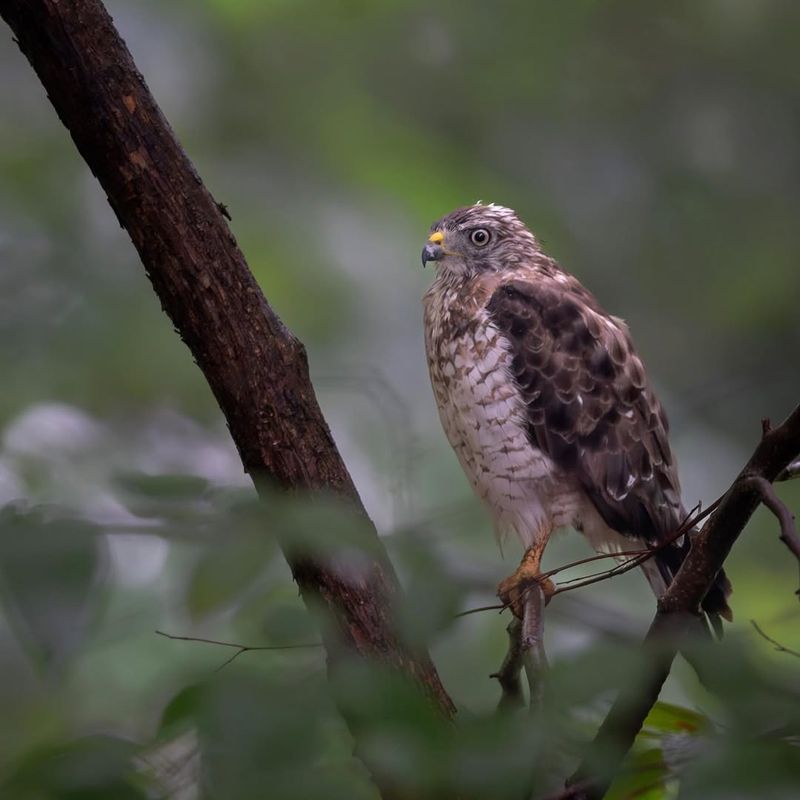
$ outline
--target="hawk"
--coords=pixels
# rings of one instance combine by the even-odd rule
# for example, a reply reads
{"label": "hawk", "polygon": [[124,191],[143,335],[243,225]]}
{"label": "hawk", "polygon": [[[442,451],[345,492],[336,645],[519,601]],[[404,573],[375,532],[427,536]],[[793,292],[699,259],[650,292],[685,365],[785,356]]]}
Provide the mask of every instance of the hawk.
{"label": "hawk", "polygon": [[[543,252],[536,238],[512,210],[493,204],[478,204],[453,211],[432,226],[421,262],[436,262],[437,275],[424,297],[425,346],[431,381],[444,431],[475,492],[490,510],[498,539],[514,533],[526,549],[518,570],[499,585],[498,594],[520,617],[523,592],[537,581],[548,599],[555,586],[540,576],[540,561],[549,537],[559,528],[572,527],[583,533],[598,552],[614,552],[630,549],[632,539],[654,548],[672,539],[687,515],[682,504],[676,463],[670,448],[666,415],[650,384],[624,321],[605,312],[592,293]],[[681,565],[690,544],[688,535],[656,550],[643,569],[657,596],[661,595]],[[727,600],[731,587],[722,571],[702,604],[717,629],[720,616],[732,619]]]}

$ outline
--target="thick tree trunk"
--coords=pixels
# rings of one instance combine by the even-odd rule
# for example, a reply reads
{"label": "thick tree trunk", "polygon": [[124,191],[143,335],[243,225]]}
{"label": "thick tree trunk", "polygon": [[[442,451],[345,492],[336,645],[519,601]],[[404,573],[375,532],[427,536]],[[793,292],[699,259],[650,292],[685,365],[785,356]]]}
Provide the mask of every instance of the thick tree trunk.
{"label": "thick tree trunk", "polygon": [[[32,65],[80,153],[101,184],[121,225],[128,231],[162,305],[205,376],[223,412],[245,468],[260,491],[277,486],[287,490],[327,490],[346,497],[364,514],[358,495],[319,408],[309,377],[304,348],[273,312],[252,275],[217,204],[203,184],[150,93],[100,0],[0,0],[0,13],[14,32],[20,48]],[[398,581],[373,528],[368,548],[361,556],[358,574],[345,576],[328,561],[294,553],[290,540],[281,543],[304,598],[322,604],[334,622],[327,634],[328,658],[343,650],[386,663],[423,686],[445,715],[455,711],[428,656],[405,647],[393,629],[390,612],[399,595]]]}

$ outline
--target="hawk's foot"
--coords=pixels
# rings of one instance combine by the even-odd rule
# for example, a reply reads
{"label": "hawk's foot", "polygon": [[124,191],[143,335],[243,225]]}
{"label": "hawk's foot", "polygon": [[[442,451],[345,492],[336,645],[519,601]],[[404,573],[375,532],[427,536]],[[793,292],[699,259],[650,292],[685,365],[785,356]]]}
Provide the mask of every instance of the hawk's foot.
{"label": "hawk's foot", "polygon": [[527,598],[527,592],[539,585],[544,595],[546,605],[557,587],[549,578],[542,577],[538,558],[530,558],[527,552],[520,565],[512,575],[501,581],[498,587],[497,595],[504,604],[510,607],[517,618],[522,619],[524,614],[524,604]]}

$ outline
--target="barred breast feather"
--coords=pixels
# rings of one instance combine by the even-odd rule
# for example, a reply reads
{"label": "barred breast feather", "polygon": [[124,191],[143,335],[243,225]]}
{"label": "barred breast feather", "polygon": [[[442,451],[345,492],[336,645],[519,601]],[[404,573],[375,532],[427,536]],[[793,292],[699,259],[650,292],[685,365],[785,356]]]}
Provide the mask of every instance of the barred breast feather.
{"label": "barred breast feather", "polygon": [[529,435],[526,405],[512,374],[514,360],[509,339],[497,326],[484,304],[493,286],[486,280],[458,288],[434,284],[425,299],[427,357],[435,398],[445,433],[475,491],[492,511],[497,535],[501,538],[513,531],[527,547],[539,538],[548,536],[555,520],[557,527],[573,523],[580,500],[579,491],[569,491],[570,482],[548,455],[532,443]]}

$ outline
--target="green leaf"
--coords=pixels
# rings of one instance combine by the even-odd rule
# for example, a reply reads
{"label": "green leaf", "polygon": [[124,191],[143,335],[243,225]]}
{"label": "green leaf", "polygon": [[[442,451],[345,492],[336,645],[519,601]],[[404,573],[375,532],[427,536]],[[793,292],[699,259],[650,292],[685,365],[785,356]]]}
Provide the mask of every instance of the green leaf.
{"label": "green leaf", "polygon": [[638,752],[626,760],[624,769],[613,783],[605,797],[610,800],[662,800],[668,796],[666,787],[666,783],[669,777],[669,771],[664,761],[662,751],[656,747]]}
{"label": "green leaf", "polygon": [[233,537],[226,542],[210,548],[203,554],[193,571],[186,593],[186,605],[193,619],[198,619],[231,605],[254,584],[275,552],[274,544],[268,535]]}
{"label": "green leaf", "polygon": [[708,719],[696,711],[677,705],[659,701],[653,706],[644,723],[643,730],[660,733],[685,733],[698,734],[708,731],[711,727]]}
{"label": "green leaf", "polygon": [[114,475],[113,481],[119,492],[120,498],[132,513],[144,517],[167,517],[177,519],[192,518],[199,513],[208,514],[207,502],[210,494],[210,485],[207,480],[199,476],[184,474],[166,474],[154,475],[138,472],[120,472]]}
{"label": "green leaf", "polygon": [[181,689],[169,702],[162,713],[159,725],[159,734],[163,736],[172,737],[193,726],[206,692],[206,686],[202,684],[192,684]]}
{"label": "green leaf", "polygon": [[84,522],[56,517],[52,509],[40,508],[29,510],[7,507],[0,512],[0,595],[9,619],[17,635],[36,659],[46,664],[59,661],[79,648],[102,611],[101,594],[106,563],[104,543],[95,527]]}
{"label": "green leaf", "polygon": [[132,743],[113,736],[92,736],[40,749],[26,755],[12,770],[0,787],[0,796],[22,800],[120,800],[145,800],[147,795],[140,785],[142,781],[135,773],[132,760],[137,750]]}

